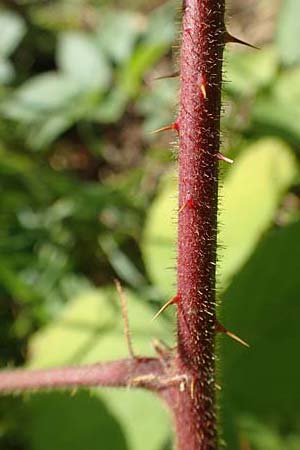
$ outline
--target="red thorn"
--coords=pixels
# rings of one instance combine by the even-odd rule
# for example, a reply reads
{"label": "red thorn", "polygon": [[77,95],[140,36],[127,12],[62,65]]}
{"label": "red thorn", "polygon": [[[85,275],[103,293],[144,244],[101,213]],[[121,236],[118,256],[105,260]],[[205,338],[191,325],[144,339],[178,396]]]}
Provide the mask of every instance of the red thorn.
{"label": "red thorn", "polygon": [[172,298],[162,306],[162,307],[154,316],[152,320],[154,321],[156,319],[171,305],[176,303],[180,300],[180,296],[178,293],[176,296]]}
{"label": "red thorn", "polygon": [[186,203],[186,207],[190,208],[188,209],[193,209],[195,205],[194,206],[194,202],[192,198],[190,198]]}
{"label": "red thorn", "polygon": [[255,46],[240,39],[233,36],[229,33],[226,30],[225,39],[225,43],[234,43],[244,45],[254,49],[259,50],[259,48]]}
{"label": "red thorn", "polygon": [[224,327],[218,322],[216,322],[216,324],[215,328],[217,332],[220,332],[225,334],[244,346],[248,348],[250,348],[250,345],[246,342],[233,333],[228,330]]}
{"label": "red thorn", "polygon": [[181,207],[179,210],[179,213],[183,211],[185,208],[194,209],[195,205],[193,198],[189,198]]}
{"label": "red thorn", "polygon": [[165,75],[158,77],[155,78],[155,80],[158,80],[170,78],[176,78],[180,76],[180,72],[178,71],[176,71],[170,74]]}
{"label": "red thorn", "polygon": [[234,162],[235,161],[227,157],[221,153],[217,153],[217,158],[222,161],[226,162],[230,164],[233,164]]}
{"label": "red thorn", "polygon": [[151,134],[155,134],[166,131],[173,130],[177,130],[175,131],[179,132],[179,124],[176,122],[175,122],[171,124],[163,127],[159,129],[152,131]]}

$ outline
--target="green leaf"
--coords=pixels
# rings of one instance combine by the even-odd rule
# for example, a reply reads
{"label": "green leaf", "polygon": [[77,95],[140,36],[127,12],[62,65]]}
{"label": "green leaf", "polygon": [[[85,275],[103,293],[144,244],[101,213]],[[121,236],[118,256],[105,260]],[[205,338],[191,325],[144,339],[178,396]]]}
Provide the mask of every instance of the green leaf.
{"label": "green leaf", "polygon": [[[234,279],[223,300],[223,324],[248,341],[251,345],[251,349],[247,350],[226,338],[222,338],[222,376],[224,387],[222,396],[225,402],[226,420],[230,417],[237,425],[241,416],[250,415],[259,423],[269,423],[278,430],[279,423],[291,430],[299,413],[299,394],[300,363],[297,356],[300,344],[299,326],[300,305],[299,301],[300,283],[299,270],[300,222],[275,230],[261,243],[253,256],[239,275]],[[284,445],[280,448],[288,448]],[[230,442],[227,438],[230,449]]]}
{"label": "green leaf", "polygon": [[300,62],[300,49],[299,45],[300,37],[300,24],[299,20],[300,10],[300,4],[298,0],[285,0],[282,4],[281,9],[278,15],[279,20],[277,34],[277,42],[280,54],[281,59],[284,64],[295,64]]}
{"label": "green leaf", "polygon": [[254,417],[247,415],[241,417],[238,422],[240,433],[244,440],[244,441],[249,443],[251,449],[260,450],[297,450],[300,446],[300,436],[290,432],[284,434],[279,432],[275,426],[271,426],[267,423],[258,420]]}
{"label": "green leaf", "polygon": [[57,55],[58,65],[63,72],[74,81],[78,82],[82,88],[102,89],[106,89],[109,84],[111,76],[111,70],[107,60],[101,48],[97,47],[95,41],[90,34],[81,32],[68,32],[61,35],[58,44],[58,53]]}
{"label": "green leaf", "polygon": [[[252,252],[264,233],[271,224],[282,197],[296,177],[295,161],[289,148],[281,141],[270,138],[258,141],[246,149],[235,162],[224,182],[224,186],[220,193],[221,202],[219,219],[220,227],[218,284],[220,289],[224,289],[233,275],[240,269]],[[164,185],[160,194],[154,202],[150,210],[146,224],[143,243],[143,251],[146,264],[150,275],[154,283],[158,285],[167,296],[174,295],[175,272],[166,269],[174,265],[176,233],[176,227],[172,218],[176,213],[177,204],[175,182],[167,181]],[[222,250],[222,245],[227,246]]]}
{"label": "green leaf", "polygon": [[154,284],[168,297],[174,296],[176,276],[174,267],[174,260],[176,253],[176,235],[177,229],[175,220],[172,220],[176,214],[178,200],[177,199],[177,188],[175,180],[169,175],[163,182],[158,196],[151,206],[148,215],[144,231],[142,250],[147,269]]}
{"label": "green leaf", "polygon": [[47,393],[39,394],[31,398],[29,402],[25,405],[28,412],[29,419],[26,423],[28,429],[26,431],[29,437],[31,450],[75,450],[103,448],[104,447],[119,450],[125,450],[128,448],[121,427],[100,398],[93,396],[86,392],[80,391],[74,397],[67,393]]}
{"label": "green leaf", "polygon": [[0,10],[0,27],[1,31],[0,50],[0,58],[10,56],[18,45],[25,33],[25,26],[24,22],[22,18],[16,14],[10,11],[6,10]]}
{"label": "green leaf", "polygon": [[21,86],[8,101],[1,105],[2,112],[7,116],[13,119],[24,122],[36,120],[41,118],[41,113],[46,114],[52,112],[58,112],[76,99],[79,93],[77,84],[67,76],[60,75],[54,72],[49,72],[32,78]]}
{"label": "green leaf", "polygon": [[33,149],[40,149],[47,146],[74,123],[83,117],[87,117],[90,111],[99,100],[99,93],[95,92],[87,92],[86,86],[80,85],[76,80],[71,78],[65,74],[61,74],[57,72],[50,72],[34,77],[25,83],[10,96],[1,106],[1,111],[5,117],[17,121],[26,126],[24,133],[26,136],[27,144]]}
{"label": "green leaf", "polygon": [[[123,327],[118,296],[114,290],[90,290],[79,296],[69,303],[61,317],[39,333],[37,333],[31,343],[31,349],[33,356],[31,366],[37,367],[61,364],[69,362],[80,362],[108,360],[125,357],[127,353],[123,331]],[[151,338],[157,338],[168,339],[168,334],[160,323],[151,321],[153,313],[141,300],[137,298],[130,292],[128,298],[128,304],[132,334],[139,354],[154,355],[151,346]]]}
{"label": "green leaf", "polygon": [[245,95],[254,94],[257,90],[269,85],[272,80],[275,77],[278,63],[278,57],[274,48],[270,47],[267,47],[259,51],[237,52],[227,51],[225,55],[226,79],[231,82],[225,85],[225,91],[235,95]]}
{"label": "green leaf", "polygon": [[231,278],[249,257],[262,236],[274,219],[274,215],[283,195],[291,185],[295,179],[297,171],[294,158],[289,147],[281,141],[270,138],[258,141],[246,149],[236,161],[225,182],[220,194],[220,231],[219,240],[220,248],[219,252],[220,266],[218,273],[218,282],[223,289]]}
{"label": "green leaf", "polygon": [[[105,17],[103,24],[97,33],[97,40],[100,46],[110,57],[116,64],[121,64],[130,59],[133,52],[135,42],[138,36],[143,32],[147,22],[145,17],[139,13],[119,10],[118,11],[108,12]],[[116,37],[116,29],[118,33],[118,37]]]}
{"label": "green leaf", "polygon": [[300,106],[299,102],[300,82],[300,70],[299,68],[291,70],[284,71],[280,74],[272,88],[272,91],[258,97],[253,106],[251,113],[251,130],[253,134],[276,134],[297,145],[300,137],[300,133],[298,123],[300,119]]}
{"label": "green leaf", "polygon": [[[114,359],[127,356],[127,352],[120,312],[119,300],[115,290],[90,290],[74,299],[67,307],[65,311],[58,320],[37,334],[31,343],[31,350],[32,358],[30,366],[35,368],[66,364],[85,363]],[[98,389],[95,392],[95,398],[99,398],[121,426],[130,450],[160,450],[169,437],[169,425],[165,413],[158,401],[151,394],[143,392],[110,391]],[[130,325],[134,344],[137,354],[152,355],[151,344],[151,338],[161,338],[165,340],[169,338],[165,325],[162,321],[155,323],[151,321],[153,313],[142,301],[127,291]],[[48,450],[47,435],[42,436],[39,430],[33,425],[32,433],[37,436],[40,450]],[[65,439],[73,439],[68,435],[73,433],[73,427],[68,428],[61,425],[60,429],[64,429]],[[63,424],[67,419],[64,412],[57,409],[56,413]],[[46,414],[47,402],[36,411],[36,415]],[[84,447],[86,433],[84,429],[78,438]],[[125,448],[112,445],[111,441],[106,446],[117,450]],[[64,450],[62,446],[56,448]],[[101,448],[100,442],[97,447]],[[145,422],[145,411],[147,415]]]}
{"label": "green leaf", "polygon": [[1,58],[1,55],[0,58],[0,84],[5,84],[9,82],[10,82],[13,77],[14,73],[14,69],[11,63],[10,62],[6,60]]}

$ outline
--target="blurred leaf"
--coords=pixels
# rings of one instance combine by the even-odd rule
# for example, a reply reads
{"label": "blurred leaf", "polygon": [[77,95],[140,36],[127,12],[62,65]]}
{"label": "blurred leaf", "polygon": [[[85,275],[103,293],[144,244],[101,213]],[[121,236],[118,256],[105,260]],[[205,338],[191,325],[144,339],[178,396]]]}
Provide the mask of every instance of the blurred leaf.
{"label": "blurred leaf", "polygon": [[258,97],[252,109],[252,133],[275,134],[281,136],[294,144],[298,145],[300,134],[298,123],[300,119],[300,69],[293,69],[281,73],[272,87],[271,92]]}
{"label": "blurred leaf", "polygon": [[[171,83],[170,80],[159,80],[151,86],[151,89],[143,93],[137,103],[138,110],[145,118],[143,126],[146,133],[157,129],[167,123],[171,123],[175,107],[176,109],[176,93],[178,89],[178,84],[174,79]],[[149,139],[154,138],[150,134]]]}
{"label": "blurred leaf", "polygon": [[147,31],[145,40],[147,44],[151,43],[151,45],[165,45],[168,47],[173,44],[174,40],[176,36],[177,29],[176,24],[176,8],[174,7],[174,3],[171,1],[165,3],[154,10],[150,17]]}
{"label": "blurred leaf", "polygon": [[14,69],[12,65],[9,61],[6,60],[1,58],[1,55],[0,57],[0,85],[3,84],[10,82],[13,77],[14,73]]}
{"label": "blurred leaf", "polygon": [[58,112],[67,105],[75,100],[79,92],[77,83],[73,80],[66,76],[60,75],[54,72],[49,72],[32,78],[17,89],[11,99],[4,103],[1,108],[3,113],[10,118],[23,122],[37,120],[43,118],[42,114],[46,114],[52,112]]}
{"label": "blurred leaf", "polygon": [[111,265],[115,269],[116,273],[120,278],[128,283],[133,287],[139,287],[145,284],[145,279],[135,266],[131,260],[127,257],[125,253],[121,251],[113,237],[108,235],[104,235],[103,237],[99,238],[99,244],[102,249],[106,255]]}
{"label": "blurred leaf", "polygon": [[274,215],[283,195],[294,181],[297,173],[295,166],[295,161],[290,149],[282,142],[271,138],[258,141],[246,149],[236,161],[224,183],[224,187],[220,194],[221,199],[219,223],[221,224],[220,229],[219,242],[221,249],[219,250],[220,268],[218,272],[218,282],[223,289],[231,278],[235,274],[251,254],[264,232],[272,222]]}
{"label": "blurred leaf", "polygon": [[23,19],[19,16],[11,11],[0,9],[0,27],[1,31],[0,50],[0,58],[10,56],[16,48],[19,43],[23,37],[25,33],[25,25]]}
{"label": "blurred leaf", "polygon": [[230,82],[225,84],[225,91],[235,95],[245,95],[254,94],[257,90],[269,85],[276,74],[278,57],[274,48],[270,47],[267,47],[259,51],[252,50],[246,53],[244,52],[237,52],[227,51],[225,57],[226,79]]}
{"label": "blurred leaf", "polygon": [[274,426],[267,425],[248,415],[246,416],[242,416],[239,420],[240,433],[244,442],[248,442],[252,450],[297,450],[300,445],[300,436],[290,433],[285,433],[284,437]]}
{"label": "blurred leaf", "polygon": [[93,120],[99,121],[103,123],[110,123],[117,122],[121,118],[125,111],[128,101],[128,95],[119,85],[115,89],[111,90],[107,96],[103,100],[98,107],[95,108],[92,115]]}
{"label": "blurred leaf", "polygon": [[280,100],[273,96],[266,96],[259,98],[253,107],[252,111],[251,124],[249,134],[256,136],[274,135],[284,139],[293,145],[298,144],[300,137],[300,132],[298,124],[300,120],[300,109],[299,104],[290,104]]}
{"label": "blurred leaf", "polygon": [[167,48],[164,44],[159,43],[155,45],[151,44],[151,45],[142,43],[138,46],[135,51],[131,59],[128,64],[123,67],[119,75],[119,82],[122,90],[126,92],[129,98],[135,97],[137,94],[141,84],[143,77],[145,73],[165,52]]}
{"label": "blurred leaf", "polygon": [[[67,307],[65,311],[57,321],[35,335],[31,345],[31,367],[46,367],[54,365],[81,363],[89,363],[127,356],[127,352],[120,310],[119,300],[115,290],[91,290],[74,299]],[[168,439],[169,431],[168,421],[158,401],[148,393],[142,392],[103,391],[98,388],[96,396],[104,401],[107,408],[118,421],[121,426],[130,450],[159,450]],[[153,313],[141,300],[136,298],[127,291],[128,305],[133,342],[138,354],[154,354],[150,349],[151,338],[169,338],[162,321],[155,323],[151,321]],[[56,413],[62,422],[66,419],[57,409]],[[84,443],[85,435],[84,431],[79,438]],[[39,441],[41,450],[47,449],[43,443]],[[148,411],[146,424],[144,412]],[[68,430],[64,426],[66,439]],[[47,404],[40,406],[45,410]],[[73,426],[68,432],[73,433]],[[45,435],[41,440],[48,439]]]}
{"label": "blurred leaf", "polygon": [[[125,340],[123,334],[123,326],[118,295],[115,291],[103,290],[90,290],[76,297],[67,307],[59,319],[37,334],[31,342],[31,350],[33,358],[30,366],[39,367],[64,364],[72,362],[79,363],[114,359],[126,356],[127,352]],[[168,331],[164,329],[162,322],[152,322],[153,311],[147,307],[141,299],[137,299],[133,294],[128,292],[128,304],[130,319],[130,324],[135,346],[138,354],[154,355],[151,349],[151,338],[169,339]]]}
{"label": "blurred leaf", "polygon": [[78,81],[66,75],[55,72],[49,72],[32,78],[15,91],[0,107],[4,116],[27,126],[24,131],[27,139],[27,143],[31,149],[39,149],[47,146],[52,142],[75,122],[81,118],[86,116],[99,100],[97,92],[86,92],[86,86],[78,84]]}
{"label": "blurred leaf", "polygon": [[[300,227],[299,222],[281,229],[274,230],[260,245],[241,273],[236,277],[224,296],[222,312],[224,325],[246,339],[252,345],[249,351],[222,337],[222,376],[224,384],[223,397],[227,414],[224,419],[228,420],[228,416],[232,416],[237,424],[241,415],[252,415],[258,423],[268,422],[277,429],[294,424],[299,435],[300,399],[299,381],[300,373],[300,363],[296,355],[300,346],[298,320],[300,312],[299,294],[300,290],[299,263]],[[236,448],[228,442],[230,448]]]}
{"label": "blurred leaf", "polygon": [[289,70],[282,73],[274,85],[274,94],[277,99],[281,101],[286,103],[291,106],[296,104],[299,105],[300,91],[300,68]]}
{"label": "blurred leaf", "polygon": [[145,227],[142,246],[143,254],[147,269],[154,284],[161,289],[163,293],[170,297],[174,295],[176,277],[175,270],[170,268],[174,266],[174,260],[176,253],[176,228],[175,216],[177,208],[177,187],[175,181],[170,176],[163,182],[158,196],[151,206],[148,215]]}
{"label": "blurred leaf", "polygon": [[76,450],[100,448],[104,447],[119,450],[127,450],[128,448],[121,427],[102,401],[99,397],[93,397],[87,392],[80,391],[74,397],[67,393],[47,393],[39,394],[31,398],[26,405],[30,418],[26,426],[30,429],[25,430],[30,442],[30,448],[33,450]]}
{"label": "blurred leaf", "polygon": [[300,37],[300,24],[299,20],[300,10],[300,4],[298,0],[285,0],[281,6],[281,10],[278,15],[278,20],[277,41],[281,59],[284,64],[295,64],[300,62],[300,49],[299,45]]}
{"label": "blurred leaf", "polygon": [[[110,57],[116,64],[122,64],[130,58],[134,50],[134,44],[137,38],[144,30],[147,24],[147,19],[140,13],[118,10],[107,13],[104,18],[103,23],[97,34],[97,40],[100,46]],[[116,31],[117,29],[118,36],[116,36]]]}
{"label": "blurred leaf", "polygon": [[60,0],[60,1],[42,3],[38,0],[35,3],[34,7],[28,8],[29,16],[33,24],[39,27],[53,31],[80,30],[87,28],[94,28],[97,24],[101,16],[98,9],[93,7],[89,2],[82,2],[81,0],[69,1]]}
{"label": "blurred leaf", "polygon": [[[246,149],[235,162],[224,182],[224,187],[220,193],[221,200],[219,223],[221,224],[219,241],[220,245],[219,252],[220,266],[218,272],[218,282],[219,288],[224,289],[231,277],[240,269],[272,222],[275,213],[283,195],[294,181],[296,176],[295,161],[289,148],[282,142],[271,138],[258,141]],[[176,226],[172,222],[177,206],[175,182],[167,181],[162,190],[150,209],[145,229],[143,244],[143,254],[152,280],[169,296],[174,294],[174,284],[175,278],[174,271],[166,270],[174,264],[176,235]],[[222,244],[227,247],[222,250]]]}
{"label": "blurred leaf", "polygon": [[58,45],[58,53],[57,55],[58,65],[62,71],[73,80],[78,82],[82,88],[99,89],[104,89],[108,87],[111,75],[110,67],[105,57],[101,48],[97,47],[95,40],[91,35],[81,32],[70,32],[61,34]]}

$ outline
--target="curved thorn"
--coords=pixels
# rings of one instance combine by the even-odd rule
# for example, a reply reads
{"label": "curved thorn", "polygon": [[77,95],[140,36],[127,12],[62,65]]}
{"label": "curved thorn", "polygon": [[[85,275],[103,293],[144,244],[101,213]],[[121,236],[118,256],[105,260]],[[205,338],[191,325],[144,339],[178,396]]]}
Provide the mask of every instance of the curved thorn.
{"label": "curved thorn", "polygon": [[189,198],[180,208],[178,211],[178,215],[179,214],[186,208],[192,209],[196,206],[195,205],[193,198]]}
{"label": "curved thorn", "polygon": [[217,332],[220,332],[225,334],[229,337],[233,339],[244,346],[248,348],[250,348],[250,345],[239,337],[233,333],[228,330],[224,327],[218,322],[216,322],[216,327],[215,327]]}
{"label": "curved thorn", "polygon": [[207,98],[207,92],[206,85],[207,87],[207,82],[205,74],[201,74],[200,72],[199,77],[199,81],[198,81],[200,89],[200,90],[204,99],[206,100]]}
{"label": "curved thorn", "polygon": [[152,319],[152,321],[156,320],[170,305],[177,303],[180,297],[178,296],[180,295],[176,295],[176,296],[172,298],[162,306],[162,308],[156,313]]}
{"label": "curved thorn", "polygon": [[207,95],[206,88],[204,84],[201,84],[201,85],[200,89],[204,99],[207,99]]}
{"label": "curved thorn", "polygon": [[217,153],[217,158],[222,161],[226,162],[230,164],[233,164],[234,162],[235,161],[227,157],[221,153]]}
{"label": "curved thorn", "polygon": [[179,127],[177,122],[171,124],[158,129],[151,132],[151,134],[155,134],[166,131],[173,130],[179,131]]}
{"label": "curved thorn", "polygon": [[226,30],[225,39],[225,43],[234,43],[244,45],[251,48],[258,50],[260,50],[260,48],[240,39],[233,36],[229,33]]}
{"label": "curved thorn", "polygon": [[154,80],[160,80],[170,78],[176,78],[180,76],[180,72],[178,71],[176,71],[170,74],[165,75],[154,78]]}

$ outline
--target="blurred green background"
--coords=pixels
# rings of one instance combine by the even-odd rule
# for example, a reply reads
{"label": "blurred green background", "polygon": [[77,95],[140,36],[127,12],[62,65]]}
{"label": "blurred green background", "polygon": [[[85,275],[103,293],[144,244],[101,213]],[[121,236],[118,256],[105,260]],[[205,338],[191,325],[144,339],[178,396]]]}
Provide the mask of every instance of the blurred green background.
{"label": "blurred green background", "polygon": [[[173,120],[178,100],[178,80],[155,79],[175,70],[178,57],[180,2],[153,0],[51,0],[2,0],[0,10],[0,347],[1,368],[17,366],[37,367],[92,362],[126,356],[118,297],[112,284],[113,277],[118,277],[126,288],[134,345],[138,353],[152,355],[151,339],[158,338],[174,344],[174,311],[169,311],[154,323],[150,321],[154,313],[175,292],[176,222],[176,143],[171,146],[172,134],[155,137],[148,132]],[[300,450],[300,331],[300,188],[299,184],[300,102],[300,0],[232,0],[227,7],[231,32],[261,47],[259,51],[228,46],[225,56],[223,135],[223,152],[236,161],[233,166],[221,168],[218,294],[221,322],[252,344],[249,351],[226,338],[219,341],[220,420],[223,440],[229,450]],[[170,450],[172,434],[168,416],[158,401],[148,393],[111,390],[68,392],[0,398],[0,450],[90,450],[94,449],[135,450]]]}

